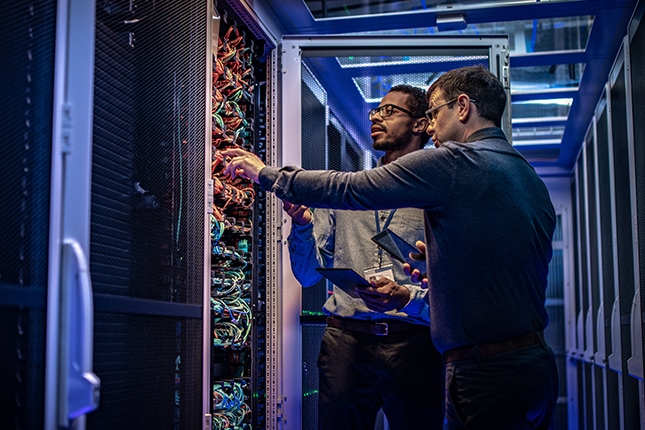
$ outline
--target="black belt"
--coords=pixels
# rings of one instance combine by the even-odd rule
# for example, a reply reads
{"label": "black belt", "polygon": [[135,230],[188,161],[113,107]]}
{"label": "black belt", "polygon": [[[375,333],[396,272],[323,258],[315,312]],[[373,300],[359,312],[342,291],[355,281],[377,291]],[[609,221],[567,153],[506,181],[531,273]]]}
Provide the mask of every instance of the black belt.
{"label": "black belt", "polygon": [[[417,325],[401,321],[381,321],[367,320],[345,319],[329,316],[325,319],[328,326],[340,329],[344,331],[349,331],[374,335],[379,336],[386,336],[414,329]],[[426,326],[425,328],[429,330]]]}
{"label": "black belt", "polygon": [[443,353],[444,361],[446,363],[458,360],[475,359],[505,352],[539,343],[544,340],[544,333],[540,331],[498,342],[489,343],[466,347],[456,348]]}

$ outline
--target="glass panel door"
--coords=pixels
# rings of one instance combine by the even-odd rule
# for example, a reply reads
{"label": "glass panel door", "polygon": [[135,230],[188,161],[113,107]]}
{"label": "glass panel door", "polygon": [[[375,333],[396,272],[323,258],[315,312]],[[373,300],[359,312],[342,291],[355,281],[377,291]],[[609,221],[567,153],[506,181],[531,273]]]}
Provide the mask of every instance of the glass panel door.
{"label": "glass panel door", "polygon": [[[298,165],[308,169],[328,169],[354,171],[375,166],[378,155],[373,152],[368,111],[376,107],[391,87],[398,84],[407,84],[427,90],[430,84],[445,71],[467,65],[482,64],[499,77],[508,92],[508,104],[502,126],[510,139],[510,78],[508,72],[508,40],[505,36],[487,37],[311,36],[306,38],[285,36],[282,41],[282,152],[278,165]],[[298,369],[298,373],[285,370],[283,378],[284,396],[302,402],[301,408],[285,408],[286,419],[301,423],[303,429],[317,429],[317,409],[318,389],[317,358],[325,324],[322,306],[331,293],[325,282],[303,290],[291,276],[288,252],[284,246],[282,273],[284,277],[282,309],[284,332],[301,334],[282,339],[283,369]],[[382,428],[387,423],[379,422],[376,428]]]}

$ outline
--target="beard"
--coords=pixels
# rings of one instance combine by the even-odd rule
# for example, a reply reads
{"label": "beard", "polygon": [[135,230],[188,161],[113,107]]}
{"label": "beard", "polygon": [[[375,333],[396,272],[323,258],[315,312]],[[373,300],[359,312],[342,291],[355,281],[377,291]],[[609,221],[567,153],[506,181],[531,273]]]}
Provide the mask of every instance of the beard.
{"label": "beard", "polygon": [[393,136],[386,132],[382,139],[374,140],[372,145],[374,150],[385,151],[394,151],[398,150],[402,148],[412,140],[413,132],[410,130],[406,130],[404,133]]}

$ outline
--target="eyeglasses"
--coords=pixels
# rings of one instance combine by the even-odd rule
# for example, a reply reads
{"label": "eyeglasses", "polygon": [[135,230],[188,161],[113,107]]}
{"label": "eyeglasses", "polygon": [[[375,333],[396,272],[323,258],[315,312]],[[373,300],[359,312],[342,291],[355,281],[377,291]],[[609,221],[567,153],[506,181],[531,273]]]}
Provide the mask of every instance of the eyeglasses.
{"label": "eyeglasses", "polygon": [[[428,120],[432,122],[434,122],[435,121],[438,110],[444,106],[451,104],[457,101],[458,97],[451,100],[434,107],[425,111],[425,115]],[[471,97],[470,102],[475,103],[477,102],[477,100],[472,98]]]}
{"label": "eyeglasses", "polygon": [[368,116],[370,122],[374,116],[378,113],[381,117],[381,118],[385,118],[391,116],[394,110],[397,109],[411,116],[412,118],[416,116],[410,111],[406,109],[393,104],[386,104],[379,107],[369,110]]}

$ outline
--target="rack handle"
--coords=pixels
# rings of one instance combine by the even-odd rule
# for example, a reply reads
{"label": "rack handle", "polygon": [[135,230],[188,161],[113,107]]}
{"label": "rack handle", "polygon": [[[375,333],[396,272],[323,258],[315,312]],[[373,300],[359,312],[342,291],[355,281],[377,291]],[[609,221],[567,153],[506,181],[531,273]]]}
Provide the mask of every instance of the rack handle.
{"label": "rack handle", "polygon": [[94,410],[98,407],[100,392],[100,380],[92,371],[93,337],[93,309],[92,286],[86,256],[81,246],[75,239],[65,239],[63,246],[63,261],[65,269],[65,282],[63,286],[67,290],[66,316],[67,320],[65,336],[68,340],[66,370],[66,394],[64,398],[67,402],[65,409],[65,419],[72,420]]}

